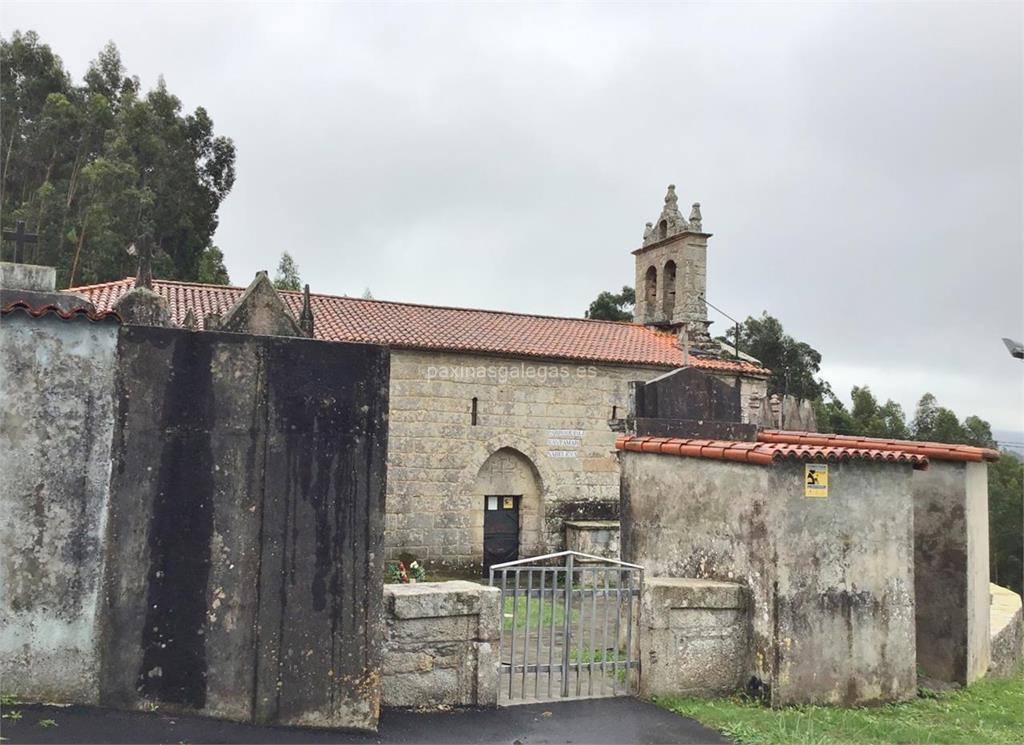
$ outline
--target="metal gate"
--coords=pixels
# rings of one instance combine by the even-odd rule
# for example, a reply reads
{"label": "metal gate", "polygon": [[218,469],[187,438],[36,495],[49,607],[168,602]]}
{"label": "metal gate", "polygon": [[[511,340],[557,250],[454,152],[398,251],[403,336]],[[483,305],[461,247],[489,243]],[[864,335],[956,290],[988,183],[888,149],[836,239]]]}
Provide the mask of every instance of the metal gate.
{"label": "metal gate", "polygon": [[490,585],[501,589],[502,617],[498,679],[499,704],[523,703],[556,699],[631,695],[636,692],[640,667],[636,629],[644,568],[633,564],[572,551],[565,551],[491,566]]}

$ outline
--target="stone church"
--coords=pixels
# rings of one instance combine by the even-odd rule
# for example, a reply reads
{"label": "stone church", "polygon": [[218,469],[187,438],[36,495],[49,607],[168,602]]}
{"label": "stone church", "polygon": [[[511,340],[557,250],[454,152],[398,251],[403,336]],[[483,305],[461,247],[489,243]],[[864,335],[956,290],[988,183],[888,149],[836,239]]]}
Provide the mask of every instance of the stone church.
{"label": "stone church", "polygon": [[[224,317],[246,297],[252,298],[246,329],[260,333],[305,335],[324,340],[381,344],[390,350],[388,469],[385,533],[386,558],[413,557],[427,562],[435,572],[476,571],[493,563],[563,549],[570,530],[600,527],[610,550],[617,551],[620,472],[614,444],[630,410],[630,381],[648,381],[676,368],[692,366],[740,389],[743,421],[761,425],[773,424],[766,396],[768,371],[755,360],[740,356],[710,336],[705,294],[709,234],[703,227],[699,204],[694,204],[688,219],[679,211],[674,185],[669,187],[660,216],[646,226],[641,247],[635,249],[636,323],[624,323],[406,303],[307,293],[275,292],[264,272],[247,288],[152,280],[152,289],[166,300],[171,324],[192,328],[230,330],[240,319]],[[93,303],[100,312],[112,310],[134,284],[134,278],[72,289]]]}

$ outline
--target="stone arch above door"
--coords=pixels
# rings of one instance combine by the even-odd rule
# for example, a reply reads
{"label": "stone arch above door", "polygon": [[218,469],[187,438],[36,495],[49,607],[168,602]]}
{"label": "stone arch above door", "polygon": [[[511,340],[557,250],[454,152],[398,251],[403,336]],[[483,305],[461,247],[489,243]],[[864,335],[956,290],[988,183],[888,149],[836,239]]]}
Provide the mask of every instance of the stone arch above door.
{"label": "stone arch above door", "polygon": [[543,481],[536,465],[527,455],[515,447],[503,446],[490,453],[480,465],[468,491],[472,498],[473,530],[474,551],[483,555],[485,498],[490,495],[520,496],[519,509],[519,557],[527,557],[544,552],[544,536]]}

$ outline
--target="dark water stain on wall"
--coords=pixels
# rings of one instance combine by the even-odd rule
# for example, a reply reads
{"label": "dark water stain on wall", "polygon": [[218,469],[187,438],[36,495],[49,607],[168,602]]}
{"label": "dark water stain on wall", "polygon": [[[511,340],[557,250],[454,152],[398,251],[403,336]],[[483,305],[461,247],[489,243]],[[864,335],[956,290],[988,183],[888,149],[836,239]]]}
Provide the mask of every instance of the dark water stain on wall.
{"label": "dark water stain on wall", "polygon": [[205,707],[207,667],[204,634],[207,607],[206,592],[210,566],[210,545],[213,529],[213,461],[210,432],[215,409],[210,368],[211,345],[198,343],[198,335],[183,335],[173,350],[173,374],[166,385],[161,428],[165,437],[160,459],[157,489],[147,535],[150,553],[145,624],[142,633],[143,661],[138,676],[138,688],[145,697],[201,708]]}

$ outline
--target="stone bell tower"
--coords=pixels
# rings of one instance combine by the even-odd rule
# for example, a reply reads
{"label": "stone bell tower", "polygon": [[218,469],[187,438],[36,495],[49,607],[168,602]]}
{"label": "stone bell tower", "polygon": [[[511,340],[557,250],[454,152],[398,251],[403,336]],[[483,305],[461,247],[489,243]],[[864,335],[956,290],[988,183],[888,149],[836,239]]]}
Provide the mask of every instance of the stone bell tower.
{"label": "stone bell tower", "polygon": [[694,202],[688,220],[679,211],[674,185],[669,185],[661,214],[656,223],[646,223],[642,247],[632,251],[636,258],[636,290],[635,321],[646,325],[678,333],[684,331],[690,347],[715,347],[708,331],[709,322],[705,303],[707,239],[712,235],[703,231],[700,204]]}

